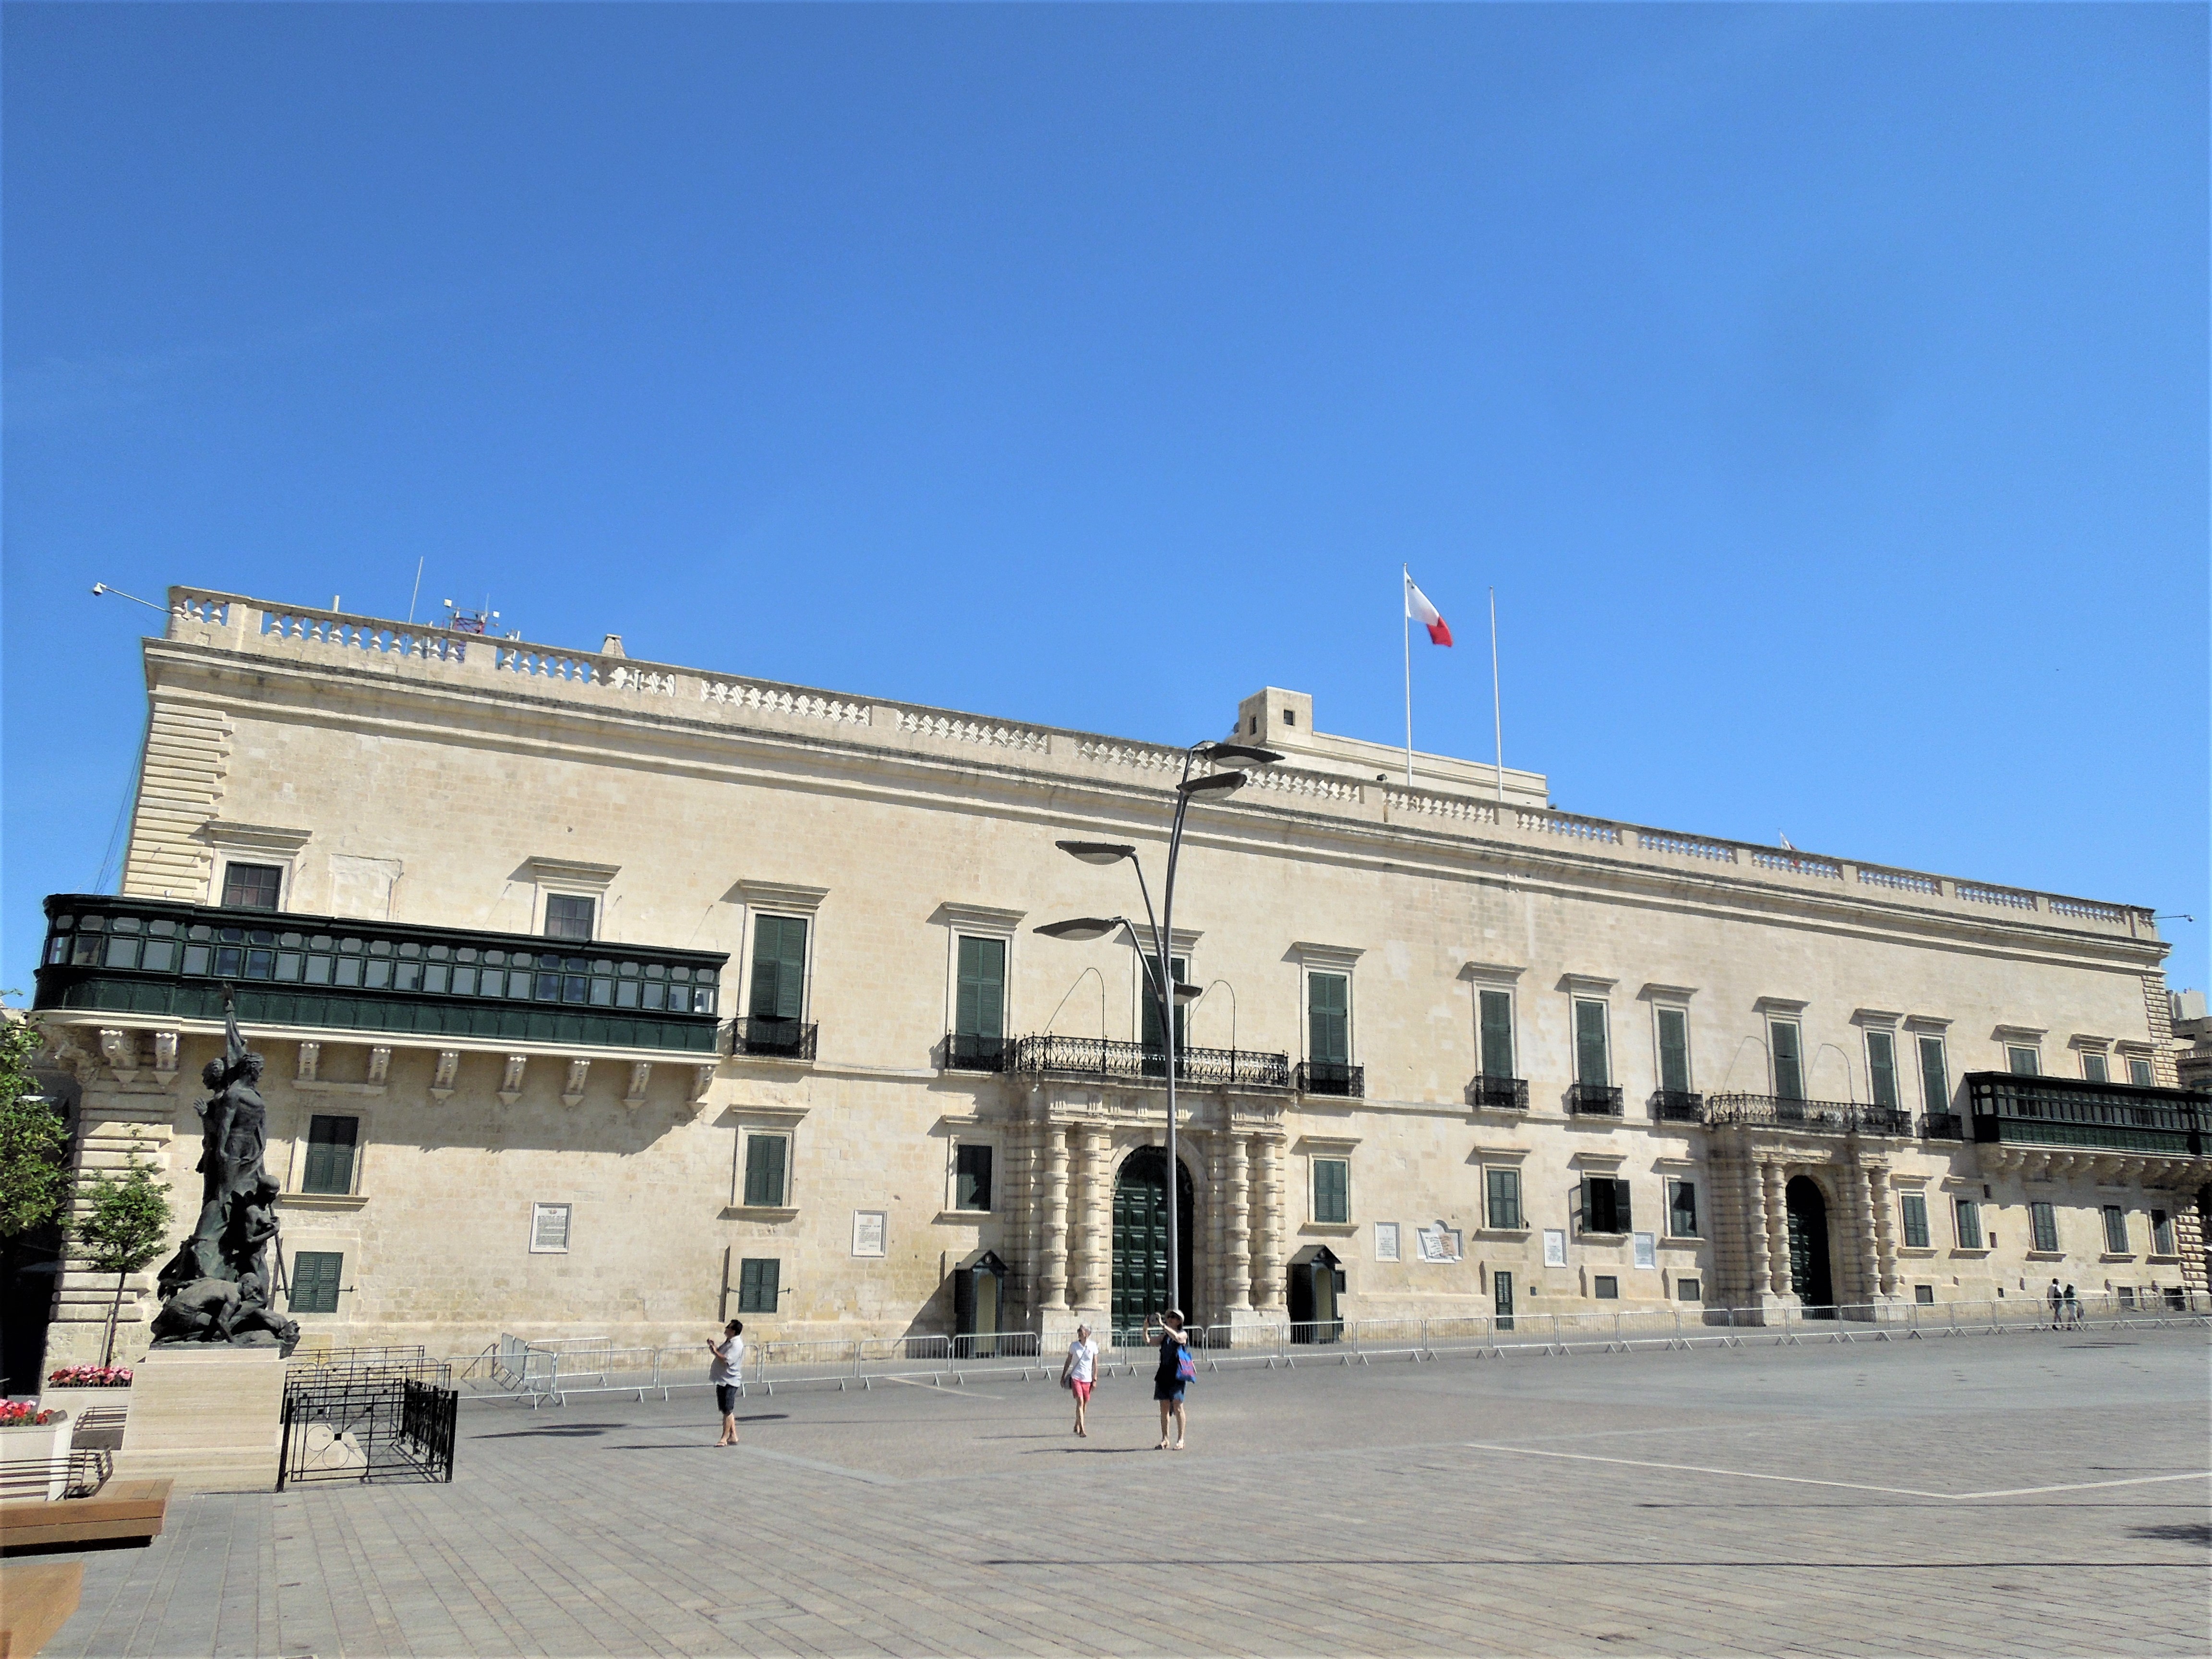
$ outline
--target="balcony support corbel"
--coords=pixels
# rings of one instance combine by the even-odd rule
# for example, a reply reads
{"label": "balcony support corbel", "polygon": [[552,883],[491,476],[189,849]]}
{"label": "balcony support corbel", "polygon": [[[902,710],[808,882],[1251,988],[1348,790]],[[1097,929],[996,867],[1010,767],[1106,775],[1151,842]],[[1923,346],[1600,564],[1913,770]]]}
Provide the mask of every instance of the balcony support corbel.
{"label": "balcony support corbel", "polygon": [[529,1056],[526,1054],[510,1054],[506,1057],[504,1071],[498,1097],[504,1105],[514,1106],[520,1097]]}

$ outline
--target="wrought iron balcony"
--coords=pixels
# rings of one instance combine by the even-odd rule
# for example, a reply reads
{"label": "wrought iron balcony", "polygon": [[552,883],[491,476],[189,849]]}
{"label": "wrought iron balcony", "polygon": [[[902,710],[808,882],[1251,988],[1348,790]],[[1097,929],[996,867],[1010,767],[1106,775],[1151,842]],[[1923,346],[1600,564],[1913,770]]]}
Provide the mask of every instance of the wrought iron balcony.
{"label": "wrought iron balcony", "polygon": [[811,1061],[816,1058],[818,1025],[790,1018],[755,1016],[732,1022],[732,1054]]}
{"label": "wrought iron balcony", "polygon": [[947,1033],[943,1049],[945,1069],[995,1073],[1010,1070],[1017,1047],[1013,1039],[971,1034]]}
{"label": "wrought iron balcony", "polygon": [[1962,1140],[1964,1137],[1964,1121],[1959,1115],[1948,1112],[1929,1112],[1923,1115],[1921,1121],[1921,1138],[1927,1139]]}
{"label": "wrought iron balcony", "polygon": [[1706,1122],[1714,1126],[1735,1125],[1787,1129],[1803,1133],[1844,1135],[1910,1136],[1913,1131],[1912,1115],[1900,1109],[1855,1103],[1820,1101],[1746,1094],[1712,1096],[1706,1103]]}
{"label": "wrought iron balcony", "polygon": [[1517,1078],[1478,1075],[1467,1085],[1466,1103],[1472,1108],[1481,1109],[1527,1110],[1528,1103],[1528,1085],[1527,1080]]}
{"label": "wrought iron balcony", "polygon": [[38,973],[35,1007],[220,1022],[226,985],[234,989],[240,1023],[441,1037],[714,1054],[720,975],[726,954],[103,896],[55,895],[45,901],[49,927]]}
{"label": "wrought iron balcony", "polygon": [[2074,1147],[2177,1156],[2204,1157],[2212,1133],[2212,1097],[2186,1091],[2142,1087],[2061,1078],[2018,1076],[2007,1073],[1972,1073],[1965,1078],[1976,1142]]}
{"label": "wrought iron balcony", "polygon": [[1705,1097],[1698,1091],[1662,1089],[1653,1091],[1649,1099],[1649,1109],[1654,1121],[1664,1122],[1702,1122],[1705,1118]]}
{"label": "wrought iron balcony", "polygon": [[1364,1066],[1339,1062],[1310,1061],[1299,1063],[1296,1070],[1295,1088],[1301,1093],[1359,1098],[1364,1097]]}
{"label": "wrought iron balcony", "polygon": [[[1009,1069],[1034,1073],[1093,1078],[1118,1082],[1165,1085],[1166,1052],[1158,1047],[1091,1038],[1046,1035],[1026,1036],[1012,1044],[1013,1054]],[[1182,1047],[1176,1051],[1176,1078],[1179,1084],[1280,1090],[1291,1086],[1290,1063],[1286,1054]]]}
{"label": "wrought iron balcony", "polygon": [[1570,1085],[1565,1097],[1566,1109],[1571,1115],[1620,1117],[1624,1115],[1624,1093],[1620,1086],[1585,1083],[1578,1081]]}

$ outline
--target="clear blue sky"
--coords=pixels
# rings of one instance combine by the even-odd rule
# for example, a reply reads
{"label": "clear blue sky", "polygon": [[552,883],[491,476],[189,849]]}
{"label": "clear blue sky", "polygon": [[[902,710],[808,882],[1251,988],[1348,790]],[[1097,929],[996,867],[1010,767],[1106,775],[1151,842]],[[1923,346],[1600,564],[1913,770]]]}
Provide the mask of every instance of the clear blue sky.
{"label": "clear blue sky", "polygon": [[1547,771],[1566,809],[2179,911],[2174,983],[2207,982],[2207,9],[2200,6],[676,9],[10,5],[5,12],[5,983],[29,987],[40,896],[93,884],[132,775],[144,708],[136,640],[153,615],[85,591],[97,579],[155,598],[174,581],[399,616],[421,556],[425,606],[485,595],[532,640],[587,647],[618,630],[635,655],[1169,741],[1218,734],[1262,683],[1312,691],[1322,728],[1394,742],[1401,734],[1398,566],[1407,561],[1464,641],[1415,660],[1421,746],[1485,757],[1492,748],[1483,595],[1499,594],[1508,761]]}

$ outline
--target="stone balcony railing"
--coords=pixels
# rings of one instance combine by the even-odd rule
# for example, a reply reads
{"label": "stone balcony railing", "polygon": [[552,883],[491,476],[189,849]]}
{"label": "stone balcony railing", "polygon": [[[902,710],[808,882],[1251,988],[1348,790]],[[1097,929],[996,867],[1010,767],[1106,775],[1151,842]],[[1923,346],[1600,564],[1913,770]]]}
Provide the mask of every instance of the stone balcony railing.
{"label": "stone balcony railing", "polygon": [[[415,684],[440,684],[534,700],[557,698],[619,713],[664,713],[742,727],[866,743],[887,750],[1048,771],[1055,775],[1167,789],[1182,773],[1182,750],[696,670],[319,609],[276,605],[239,595],[173,586],[167,638],[266,658],[382,672]],[[1978,919],[2001,919],[2145,941],[2158,938],[2148,908],[2063,896],[1457,794],[1279,766],[1255,769],[1250,786],[1219,810],[1281,809],[1508,844],[1699,878],[1724,875],[1732,881]]]}

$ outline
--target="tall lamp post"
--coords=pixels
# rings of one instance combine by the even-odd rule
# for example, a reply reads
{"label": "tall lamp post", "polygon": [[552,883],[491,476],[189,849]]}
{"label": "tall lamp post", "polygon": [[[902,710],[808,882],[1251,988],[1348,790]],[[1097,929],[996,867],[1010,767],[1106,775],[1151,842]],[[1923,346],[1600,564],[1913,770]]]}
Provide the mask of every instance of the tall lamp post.
{"label": "tall lamp post", "polygon": [[[1172,951],[1172,914],[1180,847],[1188,806],[1195,798],[1224,796],[1245,784],[1249,774],[1234,769],[1192,776],[1193,763],[1199,759],[1269,764],[1283,758],[1274,750],[1230,743],[1207,742],[1188,747],[1176,798],[1161,906],[1155,913],[1135,847],[1127,844],[1077,841],[1058,841],[1058,848],[1085,863],[1105,866],[1127,860],[1135,868],[1153,950],[1145,963],[1146,979],[1159,1016],[1164,1051],[1167,1094],[1166,1170],[1170,1307],[1183,1309],[1181,1269],[1176,1089],[1177,1051],[1176,1018],[1178,1006],[1204,994],[1199,988],[1176,981]],[[1080,918],[1042,925],[1035,931],[1048,937],[1081,942],[1126,930],[1145,959],[1144,942],[1129,918]]]}

